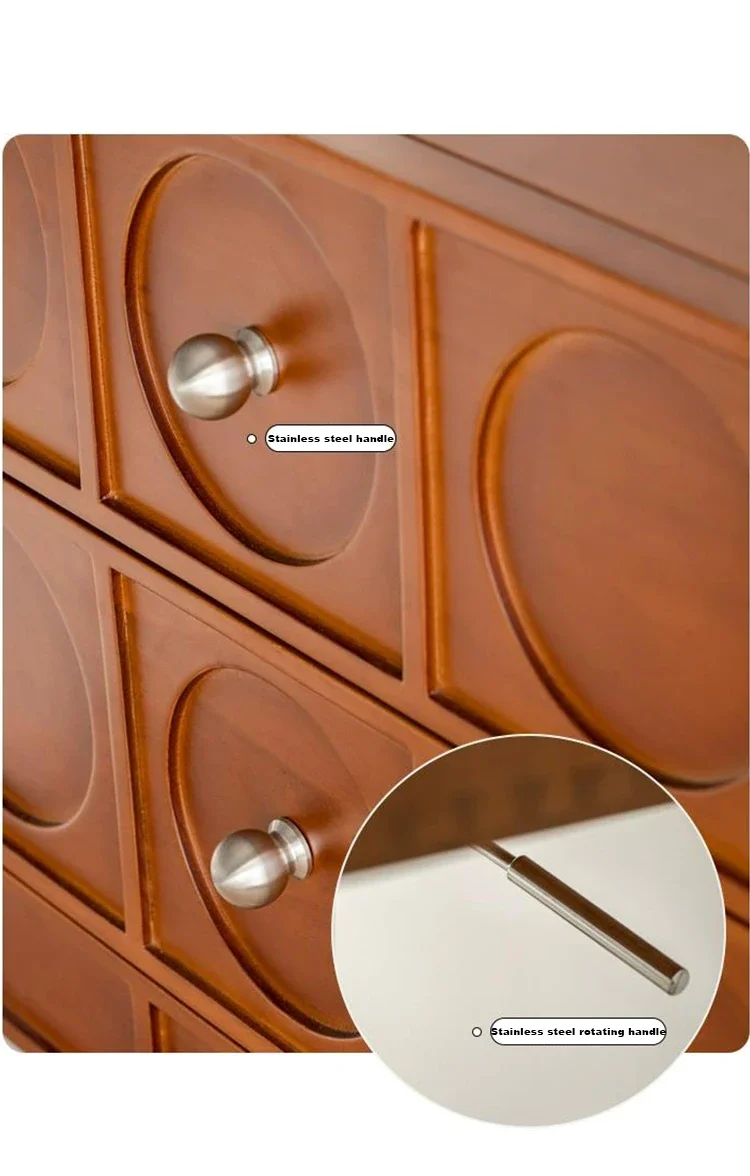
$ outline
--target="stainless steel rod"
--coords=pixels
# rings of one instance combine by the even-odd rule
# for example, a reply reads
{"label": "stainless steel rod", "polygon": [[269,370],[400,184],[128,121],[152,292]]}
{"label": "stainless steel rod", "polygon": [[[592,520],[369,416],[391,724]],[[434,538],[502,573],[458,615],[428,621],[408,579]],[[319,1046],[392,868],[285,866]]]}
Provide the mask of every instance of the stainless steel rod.
{"label": "stainless steel rod", "polygon": [[690,979],[688,970],[676,962],[525,855],[516,856],[494,843],[473,844],[472,848],[489,858],[503,869],[509,880],[552,910],[669,995],[676,995],[686,988]]}

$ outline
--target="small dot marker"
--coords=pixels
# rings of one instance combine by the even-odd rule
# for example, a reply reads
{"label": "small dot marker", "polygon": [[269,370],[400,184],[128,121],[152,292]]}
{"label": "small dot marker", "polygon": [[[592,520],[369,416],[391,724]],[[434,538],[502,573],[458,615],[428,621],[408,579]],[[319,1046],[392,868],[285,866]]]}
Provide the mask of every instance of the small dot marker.
{"label": "small dot marker", "polygon": [[472,1036],[476,1037],[480,1037],[482,1034],[482,1029],[476,1025],[472,1030]]}
{"label": "small dot marker", "polygon": [[248,434],[246,439],[249,444],[255,444],[257,440],[257,436],[252,433]]}

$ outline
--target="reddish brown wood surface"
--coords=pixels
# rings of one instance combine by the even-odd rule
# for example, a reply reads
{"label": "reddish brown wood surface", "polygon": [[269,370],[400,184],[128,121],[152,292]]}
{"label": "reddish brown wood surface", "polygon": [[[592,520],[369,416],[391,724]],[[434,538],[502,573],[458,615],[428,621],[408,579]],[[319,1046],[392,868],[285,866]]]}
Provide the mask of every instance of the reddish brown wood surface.
{"label": "reddish brown wood surface", "polygon": [[[238,1052],[241,1047],[147,979],[10,875],[4,878],[4,1031],[21,1049],[54,1052]],[[272,1048],[263,1042],[263,1050]]]}
{"label": "reddish brown wood surface", "polygon": [[[247,628],[84,529],[16,489],[6,491],[7,523],[27,533],[54,527],[59,543],[76,544],[87,553],[101,579],[115,575],[112,600],[119,623],[102,629],[120,645],[108,657],[113,726],[129,728],[129,755],[123,739],[117,741],[118,797],[123,843],[131,842],[124,882],[127,929],[124,934],[90,909],[87,925],[115,949],[220,1024],[227,1010],[235,1039],[251,1049],[258,1038],[248,1026],[256,1026],[299,1049],[359,1048],[356,1038],[336,1037],[343,1023],[314,1027],[323,1005],[332,1020],[338,1007],[330,970],[327,929],[332,877],[361,816],[406,769],[441,751],[441,745]],[[299,820],[315,845],[323,871],[266,911],[222,917],[206,877],[207,860],[215,840],[236,826],[262,824],[282,807]],[[83,920],[83,909],[63,877],[44,886],[52,901]],[[39,889],[44,879],[19,859],[10,867]],[[745,1031],[733,1000],[726,1009],[733,1022],[721,1030],[734,1037]],[[297,953],[302,932],[314,934],[315,952]],[[537,792],[531,787],[516,799],[531,804]],[[741,842],[745,832],[735,823],[733,843]],[[627,798],[608,797],[617,808],[630,803]],[[556,793],[549,798],[553,808],[566,800]],[[591,804],[591,787],[582,789]]]}
{"label": "reddish brown wood surface", "polygon": [[[392,361],[382,341],[389,333],[384,211],[377,203],[224,138],[187,140],[157,138],[95,139],[81,155],[81,183],[86,184],[108,380],[99,392],[101,478],[110,503],[242,583],[272,598],[366,657],[398,674],[401,658],[395,455],[275,454],[262,443],[267,428],[276,423],[390,422],[393,416]],[[245,325],[260,325],[278,352],[282,376],[277,394],[264,400],[256,397],[225,421],[194,421],[172,404],[165,373],[174,350],[190,336],[207,331],[233,335]],[[253,447],[245,440],[251,430],[262,440]]]}
{"label": "reddish brown wood surface", "polygon": [[72,228],[58,197],[58,185],[72,186],[72,163],[69,140],[53,136],[22,136],[8,142],[3,153],[3,333],[4,439],[74,484],[79,480],[78,434],[74,392],[74,370],[85,335],[85,326],[68,297],[69,288],[81,282],[80,271],[65,262],[64,235]]}
{"label": "reddish brown wood surface", "polygon": [[[98,619],[82,595],[78,624],[88,624],[91,641],[104,642],[116,778],[123,870],[124,931],[114,930],[107,943],[145,971],[187,981],[188,999],[216,1020],[219,1003],[249,1028],[250,1048],[257,1028],[290,1049],[363,1049],[338,996],[330,955],[330,911],[337,873],[351,839],[375,801],[412,767],[443,748],[442,743],[190,593],[18,489],[6,489],[6,524],[26,535],[55,533],[57,549],[85,556],[102,591]],[[313,845],[316,868],[307,883],[294,883],[273,906],[260,912],[235,911],[217,898],[207,866],[217,841],[239,827],[265,827],[274,816],[290,816],[299,822]],[[43,863],[56,882],[48,891],[55,903],[70,894],[66,909],[81,917],[69,872],[54,869]],[[15,815],[6,813],[10,843],[17,844]],[[244,1046],[249,1034],[242,1024],[232,1032]],[[22,872],[38,888],[41,879],[31,870]],[[83,816],[74,816],[68,825],[73,832]],[[102,921],[93,920],[96,935],[103,934]]]}
{"label": "reddish brown wood surface", "polygon": [[4,953],[3,966],[5,1012],[9,1019],[39,1038],[49,1048],[57,1051],[132,1052],[136,1047],[133,996],[125,968],[102,947],[27,889],[6,875],[4,879],[3,930]]}
{"label": "reddish brown wood surface", "polygon": [[[481,719],[470,722],[435,705],[426,692],[422,618],[426,608],[421,544],[424,527],[436,524],[435,502],[424,499],[415,452],[418,435],[434,415],[429,405],[422,409],[415,397],[414,353],[424,334],[420,317],[410,319],[413,272],[408,223],[417,216],[503,254],[505,259],[537,270],[601,302],[612,303],[676,334],[741,358],[747,348],[740,333],[730,331],[598,272],[335,158],[303,143],[277,138],[256,140],[253,147],[346,188],[377,198],[388,211],[388,229],[392,335],[395,383],[395,421],[401,440],[395,451],[400,473],[399,558],[402,596],[401,621],[402,652],[412,663],[403,667],[403,679],[385,678],[377,668],[326,636],[319,625],[306,625],[273,602],[247,590],[206,563],[197,561],[182,549],[133,523],[98,500],[92,478],[79,496],[18,454],[8,453],[7,468],[24,481],[189,582],[374,694],[455,742],[468,738],[487,724]],[[102,389],[111,384],[99,288],[95,285],[96,239],[83,231],[83,252],[89,263],[89,309],[95,384]],[[519,719],[506,715],[508,729],[560,729],[568,720],[543,691],[533,708]],[[102,454],[113,450],[113,426],[104,413],[109,398],[99,395],[96,400]],[[79,425],[90,439],[93,415],[92,404],[77,389]],[[90,194],[85,185],[79,185],[84,229],[94,228]],[[91,470],[97,454],[92,440],[81,455],[86,469]],[[739,402],[735,427],[741,436],[743,404]],[[130,140],[118,141],[126,155],[133,147]],[[529,681],[523,694],[539,690]]]}
{"label": "reddish brown wood surface", "polygon": [[447,702],[503,730],[509,719],[538,729],[541,685],[591,737],[678,783],[720,782],[743,777],[747,748],[747,546],[746,371],[743,365],[579,293],[553,279],[447,235],[421,230],[417,239],[429,365],[425,364],[428,482],[439,518],[428,554],[433,585],[432,691]]}
{"label": "reddish brown wood surface", "polygon": [[748,996],[748,961],[750,953],[747,925],[730,916],[727,920],[727,937],[725,962],[721,980],[715,1001],[701,1030],[690,1049],[699,1052],[734,1052],[746,1045],[748,1038],[747,1000]]}
{"label": "reddish brown wood surface", "polygon": [[426,136],[358,135],[311,135],[315,143],[374,169],[370,185],[379,171],[448,202],[620,277],[714,316],[744,326],[748,316],[747,253],[747,149],[740,140],[726,136]]}
{"label": "reddish brown wood surface", "polygon": [[726,135],[430,135],[417,138],[502,175],[516,179],[616,223],[624,225],[691,254],[702,256],[719,266],[747,275],[748,255],[748,148],[739,137]]}
{"label": "reddish brown wood surface", "polygon": [[19,519],[6,499],[4,557],[4,641],[3,645],[4,789],[5,836],[10,843],[35,860],[115,922],[123,922],[123,892],[110,734],[111,713],[108,707],[94,570],[90,555],[57,529],[55,518],[43,511]]}
{"label": "reddish brown wood surface", "polygon": [[240,1047],[202,1022],[197,1018],[188,1016],[176,1017],[167,1013],[157,1005],[150,1005],[153,1048],[154,1052],[199,1053],[241,1052]]}
{"label": "reddish brown wood surface", "polygon": [[[671,779],[723,871],[728,908],[741,916],[747,891],[744,681],[746,341],[741,333],[300,141],[269,139],[97,139],[84,147],[62,138],[6,151],[11,215],[30,263],[25,278],[9,250],[11,395],[29,381],[25,398],[6,396],[5,473],[30,489],[6,491],[6,777],[7,868],[144,979],[131,1030],[135,1049],[219,1048],[213,1033],[244,1049],[358,1050],[331,977],[327,923],[335,867],[362,815],[405,770],[447,746],[499,730],[555,731],[610,744]],[[394,423],[400,440],[390,455],[316,465],[250,448],[230,421],[205,426],[175,418],[164,391],[164,368],[173,346],[195,330],[228,330],[256,317],[268,322],[288,367],[289,416],[282,389],[266,408],[279,421],[344,414]],[[322,869],[263,913],[222,911],[206,882],[209,851],[225,832],[277,816],[277,800],[292,808],[315,841]],[[747,1033],[747,985],[731,961],[703,1041],[732,1049]],[[39,231],[47,257],[46,320],[39,336]],[[66,339],[70,361],[44,350],[54,340]],[[41,710],[48,714],[48,748],[37,739]]]}
{"label": "reddish brown wood surface", "polygon": [[[131,711],[132,748],[136,764],[136,805],[141,817],[139,832],[145,876],[142,880],[147,944],[237,1005],[251,1007],[258,987],[299,1021],[334,1037],[354,1034],[335,982],[328,933],[335,882],[348,845],[373,804],[414,765],[412,749],[369,725],[352,697],[353,715],[321,697],[308,673],[299,682],[271,669],[247,648],[230,642],[190,615],[129,581],[117,586],[127,658],[126,705]],[[297,821],[312,846],[316,866],[309,880],[291,883],[283,895],[265,910],[239,910],[220,900],[210,883],[209,862],[217,842],[238,828],[265,828],[278,815]]]}

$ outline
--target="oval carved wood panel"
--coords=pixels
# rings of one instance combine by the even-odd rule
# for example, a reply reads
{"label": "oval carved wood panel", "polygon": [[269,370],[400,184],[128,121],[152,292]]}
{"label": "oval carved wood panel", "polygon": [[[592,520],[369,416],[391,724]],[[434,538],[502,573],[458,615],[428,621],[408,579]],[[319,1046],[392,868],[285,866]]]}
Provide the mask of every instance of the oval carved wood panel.
{"label": "oval carved wood panel", "polygon": [[41,343],[46,315],[47,289],[47,266],[43,234],[39,211],[25,164],[17,143],[11,140],[5,147],[3,165],[3,381],[6,386],[18,379],[34,359]]}
{"label": "oval carved wood panel", "polygon": [[[331,908],[338,872],[350,842],[369,809],[353,779],[320,727],[297,702],[275,687],[243,669],[219,668],[206,672],[185,689],[176,708],[170,734],[170,775],[172,803],[182,845],[194,880],[212,920],[235,957],[259,986],[288,1012],[307,1025],[337,1036],[356,1035],[337,988],[330,947]],[[233,907],[219,898],[210,883],[210,858],[217,843],[230,832],[243,828],[264,828],[277,816],[291,817],[303,828],[314,852],[314,873],[304,881],[291,880],[282,896],[266,908],[248,911]]]}
{"label": "oval carved wood panel", "polygon": [[[272,559],[291,564],[317,563],[340,552],[358,529],[369,503],[375,468],[373,455],[273,454],[261,441],[269,425],[280,423],[373,422],[373,404],[364,354],[347,303],[310,234],[280,194],[257,173],[219,158],[192,155],[168,166],[147,185],[130,226],[126,288],[129,326],[140,377],[157,425],[177,466],[205,507],[238,539]],[[176,348],[191,335],[214,331],[230,336],[244,325],[260,325],[275,347],[282,369],[280,389],[268,398],[251,397],[236,414],[222,421],[195,421],[174,407],[166,386],[166,369]],[[260,441],[252,448],[245,439],[251,431]]]}
{"label": "oval carved wood panel", "polygon": [[588,331],[567,331],[530,346],[502,378],[491,399],[480,442],[479,491],[485,538],[498,587],[538,668],[555,694],[593,737],[677,782],[704,784],[738,777],[746,763],[747,472],[740,448],[698,390],[658,359],[615,337]]}
{"label": "oval carved wood panel", "polygon": [[37,826],[59,826],[70,822],[84,805],[92,774],[94,749],[90,705],[79,660],[61,613],[44,579],[16,540],[6,531],[4,535],[4,595],[6,611],[4,629],[4,779],[5,803],[14,815]]}

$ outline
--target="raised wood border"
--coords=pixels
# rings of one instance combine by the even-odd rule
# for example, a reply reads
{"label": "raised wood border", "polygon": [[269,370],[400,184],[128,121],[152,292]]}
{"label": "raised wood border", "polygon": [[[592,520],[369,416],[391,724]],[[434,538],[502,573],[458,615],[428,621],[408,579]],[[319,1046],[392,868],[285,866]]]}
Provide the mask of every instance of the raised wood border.
{"label": "raised wood border", "polygon": [[414,135],[317,135],[304,137],[327,150],[365,165],[459,207],[633,283],[741,327],[748,322],[748,284],[741,274],[589,209],[512,176],[501,173]]}

